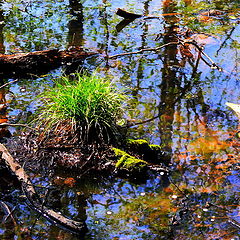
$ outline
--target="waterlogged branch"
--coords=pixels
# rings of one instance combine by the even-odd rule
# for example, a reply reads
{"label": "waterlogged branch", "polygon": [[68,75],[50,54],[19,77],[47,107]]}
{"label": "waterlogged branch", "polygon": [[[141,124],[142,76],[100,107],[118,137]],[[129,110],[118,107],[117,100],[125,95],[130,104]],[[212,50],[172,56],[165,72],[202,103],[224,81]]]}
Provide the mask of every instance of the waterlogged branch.
{"label": "waterlogged branch", "polygon": [[[162,48],[172,45],[181,45],[190,44],[194,46],[200,54],[198,57],[197,61],[199,61],[199,59],[203,60],[207,65],[213,69],[217,69],[219,71],[223,71],[223,69],[219,66],[204,52],[202,47],[198,45],[195,41],[185,40],[179,40],[175,42],[171,42],[167,43],[155,48],[149,48],[141,49],[137,51],[122,53],[114,55],[108,57],[108,59],[111,59],[119,57],[131,55],[136,54],[140,54],[149,51],[154,51],[156,52]],[[202,57],[204,56],[205,58]]]}
{"label": "waterlogged branch", "polygon": [[143,18],[144,20],[151,19],[158,19],[163,17],[164,16],[168,16],[183,15],[180,13],[165,13],[158,15],[160,16],[150,15],[145,15],[132,13],[127,11],[120,8],[118,8],[116,14],[119,16],[129,20],[133,20],[137,18]]}
{"label": "waterlogged branch", "polygon": [[0,85],[0,89],[5,87],[9,85],[18,81],[18,79],[16,79],[12,81],[6,83],[1,86]]}
{"label": "waterlogged branch", "polygon": [[210,65],[206,63],[208,62],[206,61],[205,60],[201,55],[201,59],[208,65],[213,69],[216,69],[220,71],[223,71],[223,69],[216,64],[203,50],[203,48],[196,43],[197,42],[193,40],[193,41],[186,40],[180,43],[183,44],[190,44],[194,46],[199,52],[201,52],[202,55],[206,57],[211,64]]}
{"label": "waterlogged branch", "polygon": [[111,59],[123,56],[131,55],[135,54],[139,54],[147,51],[157,51],[161,49],[162,48],[172,45],[178,45],[179,43],[179,41],[175,42],[171,42],[167,43],[155,48],[149,48],[141,49],[137,51],[132,52],[122,53],[110,56],[107,58]]}
{"label": "waterlogged branch", "polygon": [[19,53],[8,55],[4,54],[0,54],[0,74],[2,77],[17,76],[23,76],[36,74],[37,75],[46,73],[51,70],[60,66],[64,65],[68,65],[74,62],[80,62],[93,55],[98,54],[95,52],[88,52],[83,49],[79,47],[75,47],[65,50],[54,49],[48,50],[38,51],[26,53]]}
{"label": "waterlogged branch", "polygon": [[0,151],[1,155],[0,158],[16,177],[19,182],[21,186],[23,191],[27,198],[29,203],[29,206],[51,222],[71,231],[75,233],[81,234],[86,232],[87,230],[86,226],[84,222],[79,222],[69,219],[65,217],[59,213],[52,210],[44,206],[43,202],[40,199],[29,177],[21,166],[21,165],[17,163],[11,155],[3,144],[0,144]]}
{"label": "waterlogged branch", "polygon": [[117,15],[122,17],[126,19],[134,19],[142,17],[142,15],[140,14],[131,13],[119,8],[118,8],[116,13]]}
{"label": "waterlogged branch", "polygon": [[[127,11],[120,8],[118,8],[116,13],[117,15],[126,19],[131,19],[133,20],[137,18],[142,18],[145,20],[150,19],[154,19],[152,18],[158,19],[167,16],[172,16],[185,15],[182,13],[177,12],[167,13],[163,13],[158,16],[154,15],[147,15],[137,14],[130,12]],[[211,17],[224,15],[227,11],[212,10],[208,10],[203,12],[197,13],[192,13],[192,15],[198,15]]]}

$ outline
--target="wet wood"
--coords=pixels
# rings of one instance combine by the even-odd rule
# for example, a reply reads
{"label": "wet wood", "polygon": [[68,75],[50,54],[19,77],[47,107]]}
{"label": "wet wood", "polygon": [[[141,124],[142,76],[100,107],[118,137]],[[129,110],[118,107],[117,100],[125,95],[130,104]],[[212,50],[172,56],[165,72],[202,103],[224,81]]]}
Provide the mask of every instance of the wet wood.
{"label": "wet wood", "polygon": [[46,218],[53,223],[57,224],[60,226],[64,227],[64,228],[79,234],[86,232],[87,229],[85,223],[72,220],[65,217],[59,213],[52,210],[44,206],[42,201],[40,199],[29,177],[19,163],[17,163],[11,155],[3,144],[0,144],[0,151],[1,155],[0,159],[4,162],[13,174],[15,175],[22,187],[22,189],[27,198],[29,202],[30,207],[37,211],[41,215]]}
{"label": "wet wood", "polygon": [[117,15],[122,17],[126,19],[134,19],[142,17],[142,15],[128,12],[122,9],[118,8],[116,13]]}
{"label": "wet wood", "polygon": [[56,49],[48,50],[38,51],[27,53],[19,53],[10,55],[0,54],[0,75],[5,76],[12,76],[17,75],[17,76],[33,74],[43,74],[49,71],[62,65],[70,65],[74,62],[80,62],[84,60],[88,57],[98,53],[92,52],[88,52],[79,47],[75,47],[67,50],[60,50]]}
{"label": "wet wood", "polygon": [[6,222],[9,217],[12,222],[15,227],[17,224],[17,223],[12,214],[12,210],[10,210],[9,206],[3,201],[0,200],[0,207],[3,211],[5,215],[4,217],[4,221],[2,222]]}

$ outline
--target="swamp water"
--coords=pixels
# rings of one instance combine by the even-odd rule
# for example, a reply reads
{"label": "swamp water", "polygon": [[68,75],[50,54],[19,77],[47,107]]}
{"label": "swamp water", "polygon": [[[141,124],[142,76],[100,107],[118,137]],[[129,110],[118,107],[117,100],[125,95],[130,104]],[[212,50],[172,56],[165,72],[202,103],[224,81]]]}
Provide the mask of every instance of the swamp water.
{"label": "swamp water", "polygon": [[[130,127],[129,136],[138,139],[146,139],[153,144],[160,144],[170,163],[170,175],[153,175],[140,183],[134,183],[127,180],[96,176],[80,179],[67,172],[60,176],[53,176],[54,190],[49,193],[48,202],[67,217],[77,220],[84,220],[89,230],[85,236],[77,236],[50,224],[27,206],[25,198],[17,189],[1,186],[1,200],[8,203],[16,223],[6,218],[6,214],[0,210],[0,239],[119,239],[123,240],[132,239],[240,239],[240,210],[239,139],[235,136],[238,126],[238,119],[225,104],[227,102],[240,103],[240,80],[239,76],[240,60],[239,44],[240,34],[239,1],[233,1],[110,1],[48,1],[1,1],[0,49],[2,53],[28,52],[53,48],[67,49],[73,45],[101,53],[84,61],[83,67],[90,71],[96,69],[102,77],[106,75],[129,93],[129,109],[124,116],[133,123],[144,122]],[[3,123],[7,118],[10,123],[25,123],[38,106],[35,98],[43,89],[53,85],[53,79],[78,67],[75,63],[70,63],[66,66],[42,76],[33,76],[18,81],[0,89],[1,103],[7,102],[6,115],[0,115]],[[105,57],[146,48],[155,48],[167,43],[186,39],[195,40],[198,46],[204,46],[204,52],[217,64],[213,64],[205,55],[207,63],[200,59],[199,52],[193,45],[186,45],[184,49],[179,45],[171,45],[158,50],[118,57],[107,61]],[[142,18],[120,23],[123,19],[115,14],[118,7],[134,13],[160,17],[146,19]],[[32,179],[42,194],[44,187],[49,187],[48,179],[34,173]],[[19,127],[8,127],[12,137],[17,137],[23,129]],[[31,228],[31,235],[26,237],[23,233]],[[2,79],[2,83],[9,82],[16,79]]]}

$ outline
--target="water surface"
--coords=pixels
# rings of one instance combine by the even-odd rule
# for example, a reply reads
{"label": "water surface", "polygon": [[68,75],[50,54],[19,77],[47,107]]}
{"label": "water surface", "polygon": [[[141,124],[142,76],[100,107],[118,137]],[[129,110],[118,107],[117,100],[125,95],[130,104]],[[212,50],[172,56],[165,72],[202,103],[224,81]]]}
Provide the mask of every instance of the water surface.
{"label": "water surface", "polygon": [[[6,54],[56,48],[65,49],[71,46],[81,46],[86,49],[99,52],[98,56],[88,59],[84,63],[84,67],[91,71],[96,69],[100,75],[109,77],[128,92],[130,99],[128,103],[130,110],[126,111],[125,116],[130,121],[139,122],[154,118],[155,119],[130,128],[129,135],[134,138],[143,138],[154,144],[160,144],[171,164],[171,172],[169,176],[154,175],[143,183],[139,184],[120,179],[103,178],[102,180],[92,178],[78,180],[76,185],[67,184],[63,185],[54,184],[55,189],[49,199],[52,205],[67,216],[76,220],[86,220],[89,231],[83,239],[239,239],[240,229],[239,204],[239,140],[235,136],[238,126],[238,119],[225,104],[227,102],[240,103],[239,54],[239,21],[239,1],[107,1],[103,0],[95,1],[32,1],[2,1],[0,44],[1,51]],[[4,215],[1,211],[0,233],[3,239],[21,239],[20,232],[31,227],[31,235],[33,239],[79,239],[79,237],[50,224],[28,208],[24,198],[19,198],[19,191],[15,190],[8,196],[3,188],[0,198],[9,203],[17,220],[17,226],[4,223]],[[33,76],[28,79],[22,79],[1,91],[1,102],[7,101],[8,109],[5,117],[12,123],[25,123],[38,106],[35,97],[45,88],[53,84],[53,79],[63,74],[67,70],[63,67],[43,76]],[[185,53],[176,45],[165,47],[156,52],[152,51],[106,60],[105,56],[128,52],[134,52],[144,48],[155,48],[176,40],[185,40],[189,38],[196,41],[216,64],[220,70],[208,65],[202,60],[198,60],[198,51],[191,44]],[[115,14],[117,7],[139,14],[159,16],[151,19],[138,18],[125,26],[119,24],[123,19]],[[48,186],[44,178],[36,176],[34,181],[40,185]],[[8,129],[14,137],[19,135],[21,128],[13,128]],[[2,79],[3,83],[14,79]],[[210,14],[209,10],[215,10],[214,14]],[[64,178],[72,177],[64,173]]]}

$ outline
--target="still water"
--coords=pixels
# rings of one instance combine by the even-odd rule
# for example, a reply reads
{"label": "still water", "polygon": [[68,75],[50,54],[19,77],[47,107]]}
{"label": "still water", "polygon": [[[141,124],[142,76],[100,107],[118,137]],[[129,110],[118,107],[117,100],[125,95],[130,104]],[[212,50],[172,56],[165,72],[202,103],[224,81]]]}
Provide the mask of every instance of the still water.
{"label": "still water", "polygon": [[[73,63],[42,76],[32,76],[27,79],[21,79],[4,89],[0,89],[1,101],[8,104],[6,115],[0,117],[12,123],[25,123],[38,106],[35,97],[44,89],[53,84],[53,79],[64,73],[83,67],[91,71],[96,69],[100,75],[109,77],[129,94],[128,111],[124,114],[127,119],[137,123],[145,122],[134,126],[128,131],[130,137],[147,139],[153,144],[160,144],[170,163],[170,174],[161,176],[152,175],[149,179],[140,183],[134,183],[121,179],[113,179],[109,176],[78,179],[73,184],[68,180],[73,176],[66,173],[58,178],[66,180],[52,182],[53,190],[49,197],[52,206],[69,218],[86,221],[89,231],[85,236],[80,237],[52,225],[29,209],[19,191],[2,187],[1,199],[8,203],[13,212],[15,223],[6,220],[4,212],[0,211],[1,222],[0,227],[1,239],[19,239],[28,238],[22,234],[31,228],[31,236],[27,239],[139,239],[240,239],[240,209],[239,140],[235,135],[238,128],[238,119],[225,104],[227,102],[240,103],[240,80],[239,76],[240,60],[240,25],[239,1],[176,1],[172,0],[164,1],[115,1],[109,0],[87,1],[49,1],[15,1],[1,1],[0,49],[2,53],[8,54],[56,48],[63,49],[73,46],[81,46],[85,49],[98,52],[98,55],[88,59],[80,67]],[[118,57],[107,60],[106,56],[129,52],[135,52],[144,48],[157,48],[169,42],[183,41],[195,39],[197,46],[203,46],[205,52],[210,58],[202,55],[193,44],[182,46],[174,44],[158,50]],[[151,18],[139,18],[124,24],[123,18],[116,15],[117,8],[145,16],[155,16]],[[35,173],[33,180],[39,188],[49,186],[47,181]],[[21,133],[21,128],[9,127],[9,131],[15,138]],[[15,79],[1,79],[3,83]],[[55,180],[59,177],[53,176]]]}

